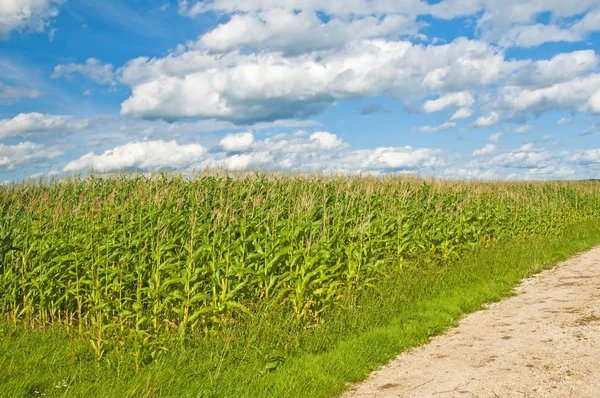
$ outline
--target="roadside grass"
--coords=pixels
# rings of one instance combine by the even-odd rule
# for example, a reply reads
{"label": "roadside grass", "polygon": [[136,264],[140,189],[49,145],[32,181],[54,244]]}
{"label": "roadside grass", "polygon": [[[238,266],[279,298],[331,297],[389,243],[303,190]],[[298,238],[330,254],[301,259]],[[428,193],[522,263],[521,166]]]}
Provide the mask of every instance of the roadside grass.
{"label": "roadside grass", "polygon": [[88,342],[60,326],[33,330],[0,323],[0,397],[333,397],[344,391],[349,383],[362,381],[372,370],[392,359],[401,352],[424,343],[456,324],[465,314],[481,309],[484,304],[497,301],[512,294],[514,287],[523,279],[573,255],[591,248],[600,241],[600,222],[593,220],[570,226],[555,236],[542,235],[498,242],[485,247],[478,247],[454,260],[444,261],[422,258],[391,271],[377,290],[365,290],[358,296],[345,298],[357,305],[333,307],[323,315],[323,324],[300,328],[291,313],[276,305],[263,307],[250,321],[236,325],[211,339],[193,340],[184,347],[172,346],[168,353],[136,370],[135,361],[125,348],[111,352],[99,363]]}

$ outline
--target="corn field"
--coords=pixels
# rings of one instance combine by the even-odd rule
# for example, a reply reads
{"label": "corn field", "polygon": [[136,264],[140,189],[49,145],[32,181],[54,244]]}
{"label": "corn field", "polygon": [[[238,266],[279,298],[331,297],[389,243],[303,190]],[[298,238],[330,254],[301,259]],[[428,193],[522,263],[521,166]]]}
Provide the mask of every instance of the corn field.
{"label": "corn field", "polygon": [[390,272],[422,255],[445,261],[473,247],[504,239],[525,237],[535,234],[558,234],[566,225],[600,215],[600,185],[592,182],[521,183],[441,181],[400,177],[341,177],[337,176],[254,174],[233,176],[201,174],[191,177],[167,174],[74,178],[60,181],[19,183],[0,188],[0,306],[4,323],[38,328],[61,323],[87,339],[99,360],[107,350],[119,345],[131,348],[138,358],[144,350],[159,354],[167,341],[183,342],[191,336],[217,335],[223,327],[252,316],[262,302],[280,303],[282,311],[290,311],[300,325],[318,324],[325,309],[346,302],[344,298],[366,289],[373,289]]}

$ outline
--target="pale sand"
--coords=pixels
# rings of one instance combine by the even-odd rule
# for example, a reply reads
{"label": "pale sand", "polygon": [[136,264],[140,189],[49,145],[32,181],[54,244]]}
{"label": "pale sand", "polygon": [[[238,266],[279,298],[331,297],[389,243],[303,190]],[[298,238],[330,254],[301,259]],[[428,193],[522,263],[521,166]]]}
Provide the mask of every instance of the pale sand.
{"label": "pale sand", "polygon": [[404,353],[360,384],[352,387],[343,397],[525,397],[587,397],[600,398],[600,248],[596,248],[525,281],[517,290],[518,295],[507,298],[463,319],[457,327],[440,336],[433,338],[428,344]]}

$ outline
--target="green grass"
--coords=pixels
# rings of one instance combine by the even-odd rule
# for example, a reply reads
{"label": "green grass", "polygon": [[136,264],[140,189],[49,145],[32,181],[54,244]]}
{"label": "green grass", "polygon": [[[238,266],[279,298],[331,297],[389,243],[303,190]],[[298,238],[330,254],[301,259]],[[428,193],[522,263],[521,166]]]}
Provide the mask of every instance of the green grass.
{"label": "green grass", "polygon": [[295,321],[295,314],[269,302],[257,308],[254,317],[211,336],[191,340],[185,346],[169,345],[169,352],[146,364],[137,373],[134,358],[125,349],[121,355],[116,348],[99,361],[87,340],[61,325],[36,330],[20,325],[2,324],[0,338],[0,395],[8,397],[33,397],[43,393],[49,397],[138,397],[142,396],[185,397],[332,397],[344,390],[347,382],[360,381],[372,370],[396,356],[399,352],[423,343],[455,324],[464,314],[480,309],[483,304],[499,300],[508,295],[520,280],[574,254],[589,249],[600,241],[600,224],[595,218],[561,228],[558,233],[508,238],[487,246],[480,245],[458,257],[447,259],[424,256],[396,266],[380,282],[377,290],[366,290],[343,299],[342,304],[350,301],[355,305],[329,307],[322,316],[323,323],[309,329]]}

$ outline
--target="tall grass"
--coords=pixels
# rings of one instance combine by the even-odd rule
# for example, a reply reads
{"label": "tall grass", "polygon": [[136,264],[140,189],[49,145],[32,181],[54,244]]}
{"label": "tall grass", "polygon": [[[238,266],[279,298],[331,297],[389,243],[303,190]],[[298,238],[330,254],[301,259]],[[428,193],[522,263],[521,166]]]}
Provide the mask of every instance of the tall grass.
{"label": "tall grass", "polygon": [[[158,357],[174,344],[217,336],[237,324],[248,321],[266,306],[291,315],[299,328],[318,328],[326,320],[322,315],[336,306],[352,309],[361,293],[378,288],[389,275],[425,256],[438,262],[451,261],[466,250],[499,241],[536,235],[555,236],[571,223],[595,219],[600,212],[600,185],[593,182],[521,183],[444,181],[399,177],[339,177],[312,175],[245,174],[237,176],[200,174],[191,178],[169,174],[125,175],[108,178],[92,176],[59,181],[14,184],[0,189],[0,310],[7,323],[35,329],[53,325],[65,325],[87,341],[100,361],[107,351],[132,351],[138,368],[143,361]],[[276,367],[279,359],[273,358],[269,366]]]}

